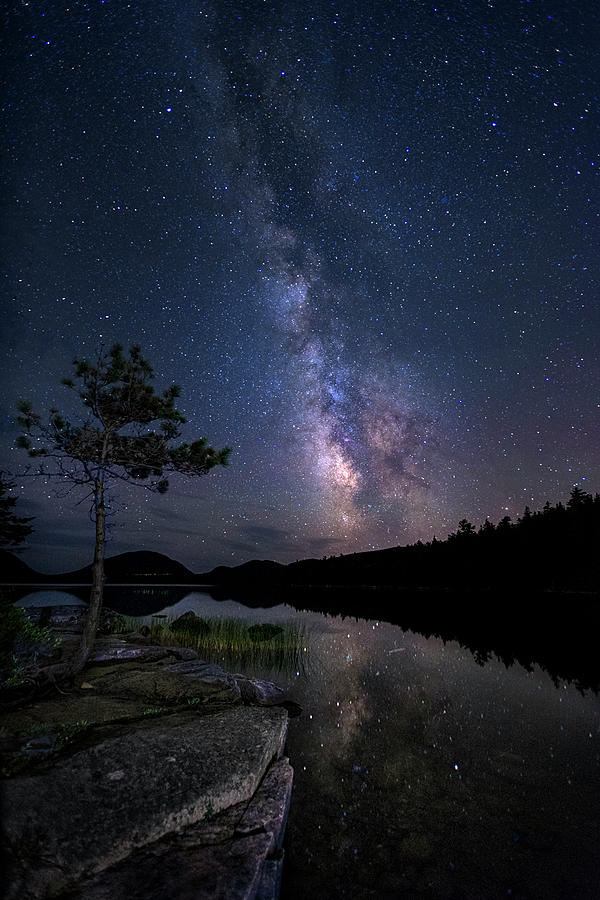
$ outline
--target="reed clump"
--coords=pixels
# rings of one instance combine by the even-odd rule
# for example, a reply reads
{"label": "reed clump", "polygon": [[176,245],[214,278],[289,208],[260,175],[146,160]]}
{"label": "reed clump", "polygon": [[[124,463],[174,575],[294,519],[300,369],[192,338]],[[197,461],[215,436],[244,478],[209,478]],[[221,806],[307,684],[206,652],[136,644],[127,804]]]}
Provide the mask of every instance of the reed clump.
{"label": "reed clump", "polygon": [[293,622],[278,624],[264,623],[254,624],[235,618],[207,618],[188,613],[176,618],[153,616],[150,623],[140,626],[140,619],[125,617],[121,627],[123,631],[141,631],[152,645],[176,645],[194,649],[201,658],[227,666],[243,666],[282,671],[303,671],[308,650],[307,630],[300,624]]}

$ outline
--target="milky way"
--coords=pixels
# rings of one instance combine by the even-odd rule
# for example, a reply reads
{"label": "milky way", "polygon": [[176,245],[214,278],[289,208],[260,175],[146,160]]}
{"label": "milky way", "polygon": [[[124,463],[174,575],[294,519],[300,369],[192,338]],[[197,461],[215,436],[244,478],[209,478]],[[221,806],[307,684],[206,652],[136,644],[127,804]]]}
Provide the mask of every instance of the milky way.
{"label": "milky way", "polygon": [[[39,409],[67,402],[59,386],[74,357],[94,354],[99,344],[138,342],[156,369],[158,387],[178,381],[190,438],[200,432],[217,446],[232,445],[232,466],[198,482],[175,482],[163,499],[132,490],[116,493],[110,553],[143,547],[166,552],[197,570],[260,556],[286,560],[445,537],[463,516],[478,524],[566,498],[575,483],[593,492],[600,485],[598,427],[598,189],[600,37],[594,3],[541,2],[358,3],[168,3],[58,2],[47,4],[20,2],[7,14],[4,78],[4,378],[2,468],[17,473],[24,462],[13,449],[15,401],[29,397]],[[57,570],[89,561],[91,536],[85,510],[41,484],[17,478],[22,514],[35,515],[37,528],[24,559]]]}
{"label": "milky way", "polygon": [[304,266],[287,263],[286,251],[293,252],[297,242],[290,231],[269,227],[268,238],[276,262],[273,281],[266,289],[275,320],[284,337],[287,347],[290,385],[297,398],[295,412],[287,419],[293,436],[293,448],[298,455],[297,474],[311,481],[319,512],[319,526],[331,537],[369,546],[369,528],[382,524],[381,509],[387,506],[395,516],[410,499],[412,510],[419,505],[419,497],[429,486],[425,470],[429,457],[430,431],[422,411],[416,413],[406,408],[406,387],[374,376],[381,364],[376,355],[360,368],[354,365],[344,340],[344,322],[331,314],[330,320],[319,314],[322,307],[352,305],[329,285],[323,286],[318,257],[312,252]]}

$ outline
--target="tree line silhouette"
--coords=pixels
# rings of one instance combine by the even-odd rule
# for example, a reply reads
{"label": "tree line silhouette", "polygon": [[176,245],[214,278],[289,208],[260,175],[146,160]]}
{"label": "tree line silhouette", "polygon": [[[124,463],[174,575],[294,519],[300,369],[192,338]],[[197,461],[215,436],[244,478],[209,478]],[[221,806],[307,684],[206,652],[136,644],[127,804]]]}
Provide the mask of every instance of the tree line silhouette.
{"label": "tree line silhouette", "polygon": [[487,519],[478,529],[466,519],[461,520],[456,531],[443,541],[435,539],[406,546],[315,560],[304,560],[287,565],[286,580],[299,584],[341,584],[390,585],[407,588],[468,589],[474,590],[506,588],[570,591],[598,591],[600,582],[600,493],[594,496],[575,486],[566,505],[560,502],[552,506],[548,501],[541,511],[532,512],[527,506],[515,523],[508,515],[495,525]]}

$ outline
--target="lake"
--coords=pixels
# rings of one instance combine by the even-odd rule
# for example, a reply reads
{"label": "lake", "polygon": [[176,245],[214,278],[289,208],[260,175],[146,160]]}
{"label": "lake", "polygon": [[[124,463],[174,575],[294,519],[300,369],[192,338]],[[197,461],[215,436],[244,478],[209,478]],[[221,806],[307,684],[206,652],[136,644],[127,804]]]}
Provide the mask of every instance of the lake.
{"label": "lake", "polygon": [[302,707],[302,715],[290,720],[287,750],[296,774],[285,844],[284,900],[311,897],[470,898],[484,900],[503,897],[582,900],[600,897],[600,708],[597,695],[563,682],[557,684],[539,668],[507,667],[494,657],[481,666],[459,643],[423,636],[380,621],[301,612],[284,603],[266,608],[249,607],[230,599],[220,600],[200,591],[142,588],[145,613],[177,615],[192,609],[201,616],[236,616],[253,622],[302,623],[307,636],[301,664],[290,671],[257,670],[250,673],[280,683]]}

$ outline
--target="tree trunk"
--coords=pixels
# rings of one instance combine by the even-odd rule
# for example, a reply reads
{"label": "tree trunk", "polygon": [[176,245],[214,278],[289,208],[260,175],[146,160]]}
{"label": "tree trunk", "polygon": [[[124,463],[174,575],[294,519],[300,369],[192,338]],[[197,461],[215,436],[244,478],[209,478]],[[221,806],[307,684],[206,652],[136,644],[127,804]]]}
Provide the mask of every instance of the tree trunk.
{"label": "tree trunk", "polygon": [[104,484],[102,473],[94,481],[95,544],[95,550],[92,568],[92,584],[88,609],[83,628],[80,645],[69,668],[69,675],[75,675],[85,666],[93,647],[99,622],[103,598],[104,576],[105,517]]}

